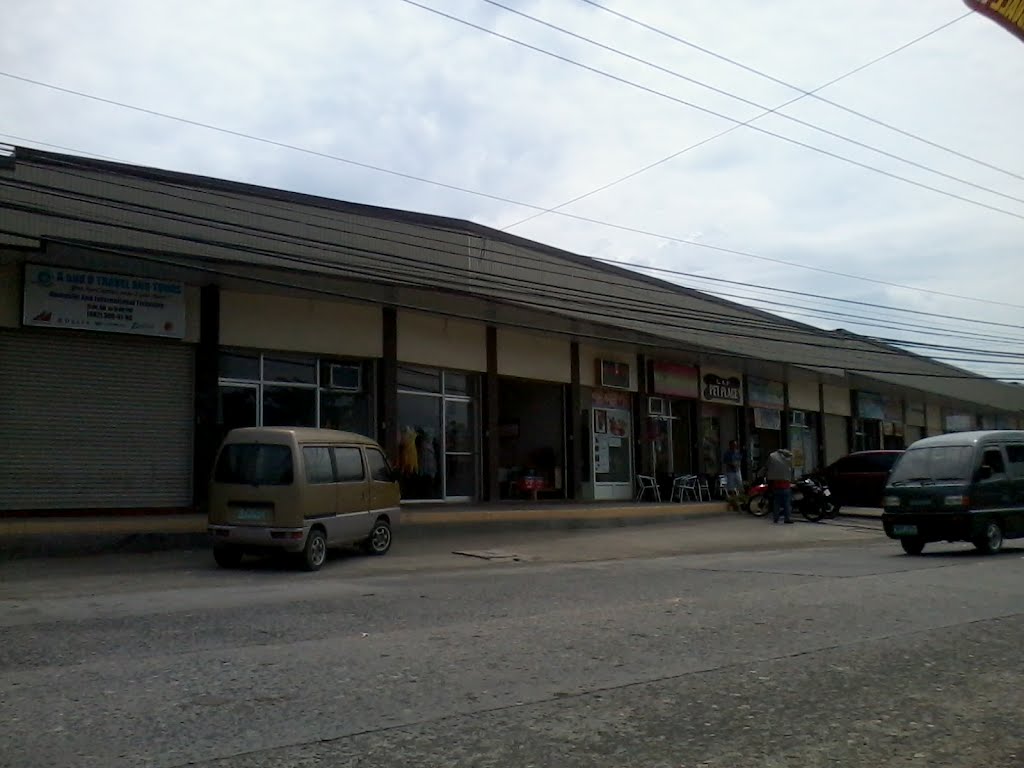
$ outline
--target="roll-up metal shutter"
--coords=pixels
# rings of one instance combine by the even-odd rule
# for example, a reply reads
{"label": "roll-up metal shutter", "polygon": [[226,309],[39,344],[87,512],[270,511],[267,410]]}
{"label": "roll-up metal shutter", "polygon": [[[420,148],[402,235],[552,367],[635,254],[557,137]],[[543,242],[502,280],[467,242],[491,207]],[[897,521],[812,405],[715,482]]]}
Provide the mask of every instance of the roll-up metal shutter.
{"label": "roll-up metal shutter", "polygon": [[192,504],[193,381],[194,352],[190,345],[160,340],[82,332],[17,331],[0,331],[0,510],[136,508],[180,507]]}
{"label": "roll-up metal shutter", "polygon": [[849,453],[849,442],[847,430],[847,417],[830,414],[825,414],[826,463],[830,464]]}

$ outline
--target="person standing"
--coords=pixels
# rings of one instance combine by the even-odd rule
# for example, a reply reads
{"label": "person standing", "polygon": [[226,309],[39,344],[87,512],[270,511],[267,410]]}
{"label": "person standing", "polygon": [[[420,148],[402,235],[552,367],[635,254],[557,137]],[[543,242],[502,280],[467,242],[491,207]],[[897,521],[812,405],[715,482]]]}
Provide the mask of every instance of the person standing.
{"label": "person standing", "polygon": [[793,468],[791,451],[787,449],[779,449],[769,454],[766,470],[766,479],[772,491],[773,507],[772,505],[773,522],[777,524],[782,519],[785,524],[791,524]]}
{"label": "person standing", "polygon": [[728,448],[723,457],[726,491],[727,495],[737,494],[743,491],[742,468],[743,454],[736,440],[731,440],[729,444]]}

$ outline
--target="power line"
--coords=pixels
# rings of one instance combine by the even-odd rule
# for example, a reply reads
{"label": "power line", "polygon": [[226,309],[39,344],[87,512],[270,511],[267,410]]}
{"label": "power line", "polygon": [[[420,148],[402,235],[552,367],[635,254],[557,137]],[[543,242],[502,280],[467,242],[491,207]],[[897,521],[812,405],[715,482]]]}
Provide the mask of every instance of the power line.
{"label": "power line", "polygon": [[[801,93],[800,98],[810,97],[865,120],[948,153],[1019,180],[1024,180],[1024,176],[933,141],[827,98],[817,95],[818,89],[808,91],[756,68],[728,57],[611,8],[593,0],[580,0],[580,1],[642,28],[696,50]],[[888,54],[884,58],[902,50],[972,15],[975,11],[971,10],[936,29]],[[853,74],[881,60],[879,59],[849,73]]]}
{"label": "power line", "polygon": [[548,213],[556,212],[561,209],[606,190],[671,161],[689,152],[714,141],[747,125],[821,91],[901,52],[971,15],[970,11],[927,32],[896,48],[834,78],[810,91],[805,91],[772,109],[763,112],[746,121],[732,126],[686,147],[628,174],[541,212],[537,212],[501,228],[503,230],[512,229]]}
{"label": "power line", "polygon": [[[127,231],[139,232],[192,243],[263,255],[282,260],[359,275],[378,281],[382,276],[395,278],[397,282],[424,287],[435,287],[437,273],[460,275],[470,270],[433,264],[426,283],[415,284],[408,269],[371,267],[369,271],[350,264],[341,265],[260,248],[249,248],[236,244],[156,230],[129,224],[122,219],[97,219],[78,214],[65,214],[34,205],[8,204],[7,208],[80,223],[109,225]],[[745,322],[727,314],[716,319],[706,312],[695,313],[681,308],[657,308],[642,300],[617,297],[620,307],[642,309],[646,316],[663,317],[662,326],[709,334],[714,338],[738,338],[806,347],[831,349],[836,346],[834,338],[830,343],[819,343],[755,334],[721,331],[722,326],[756,330],[777,330],[794,335],[808,335],[822,339],[822,333],[805,327],[793,328],[754,322]],[[137,213],[142,209],[152,215],[179,222],[186,220],[205,222],[212,228],[242,234],[260,234],[262,239],[294,244],[305,244],[349,254],[388,258],[393,261],[408,261],[423,269],[423,263],[393,254],[350,246],[338,247],[336,243],[310,238],[287,237],[250,226],[238,226],[207,217],[177,213],[140,204],[106,200],[105,207],[120,211]],[[621,314],[607,311],[610,304],[605,293],[559,288],[564,309],[573,309],[564,305],[570,300],[578,302],[577,311],[587,314],[584,319],[601,318],[621,322]],[[503,295],[518,294],[515,304],[550,312],[550,305],[532,300],[533,292],[522,288],[528,281],[491,275],[472,275],[492,290],[496,279],[508,281],[500,286]],[[884,356],[906,356],[892,349],[883,350],[847,348],[843,351],[851,355]],[[957,361],[972,363],[1024,364],[1007,361],[978,360],[973,357]],[[61,194],[50,192],[51,196],[75,199],[94,196],[82,194]],[[678,322],[681,316],[713,327],[699,327]],[[1016,353],[992,352],[996,356],[1024,358]],[[550,291],[553,286],[533,283]],[[977,355],[977,350],[964,350]]]}
{"label": "power line", "polygon": [[[612,80],[704,113],[739,124],[743,121],[700,105],[587,64],[572,58],[526,42],[459,17],[422,4],[414,0],[399,0],[410,5],[522,47]],[[1024,221],[1024,215],[917,181],[811,144],[754,125],[748,122],[746,126],[753,130],[786,142],[911,185]]]}
{"label": "power line", "polygon": [[[170,211],[166,208],[84,192],[62,193],[55,188],[45,184],[15,179],[0,183],[8,187],[22,189],[78,201],[91,201],[97,204],[138,213],[147,213],[165,218]],[[357,225],[363,230],[382,232],[383,236],[367,235],[365,231],[359,231],[333,225],[337,223],[337,217],[317,216],[331,222],[331,226],[318,224],[323,230],[348,236],[352,235],[377,240],[388,243],[403,242],[397,237],[394,229],[364,223]],[[174,194],[162,188],[156,190],[119,181],[104,180],[106,184],[127,190],[159,195],[163,197],[191,203],[195,202],[195,188],[183,188],[183,194]],[[415,247],[449,256],[455,255],[450,241],[419,234],[407,234],[403,237],[413,240]],[[568,272],[546,268],[552,266],[549,260],[526,253],[517,253],[516,261],[527,261],[544,265],[540,267],[530,267],[531,275],[543,274],[576,279],[581,279],[579,275],[572,271]],[[974,332],[970,334],[950,332],[940,333],[941,329],[920,331],[928,335],[1006,343],[1007,338]],[[773,314],[759,320],[750,319],[751,323],[765,327],[779,328],[794,332],[794,324]],[[660,282],[656,286],[643,287],[644,294],[653,293],[669,296],[675,299],[681,298],[679,285]],[[224,230],[227,225],[223,220],[195,214],[186,214],[176,214],[176,221],[187,219],[204,223],[211,223]],[[280,236],[280,232],[263,228],[255,228],[250,225],[244,228],[233,228],[229,231],[239,231],[265,235],[269,237]],[[582,279],[585,283],[622,287],[621,280],[605,279],[595,276],[588,276]],[[297,224],[301,226],[302,222],[292,217],[278,216],[263,213],[260,220],[276,220],[290,224]],[[250,217],[254,209],[220,204],[221,209],[228,212],[237,212]],[[95,176],[89,176],[62,168],[62,173],[66,176],[89,182],[95,182]],[[731,322],[741,321],[735,315],[696,310],[703,316],[713,316],[727,319]],[[334,245],[334,241],[326,241],[309,238],[302,239],[316,246]],[[821,314],[828,314],[859,319],[865,318],[834,311],[814,310]],[[643,277],[643,273],[630,270],[624,273],[634,280]],[[702,301],[714,301],[714,297],[705,294],[695,297]],[[768,303],[775,303],[788,309],[793,307],[792,303],[773,302],[768,300],[762,300]],[[722,279],[718,279],[722,282],[739,285],[748,290],[751,286]],[[892,322],[902,325],[912,325],[903,321],[893,321],[884,327],[893,327]],[[424,242],[441,244],[441,248],[423,245]],[[811,327],[804,325],[798,327],[801,332],[807,332]],[[818,337],[822,332],[818,329],[813,329],[812,335]],[[480,259],[485,260],[485,248],[481,247]],[[903,343],[903,339],[888,339],[894,343]],[[123,177],[128,174],[112,172],[114,176]],[[218,197],[236,198],[213,192]],[[909,330],[924,328],[913,324]],[[717,280],[701,276],[696,276],[704,280]],[[525,282],[520,279],[514,284],[521,285]],[[657,272],[657,268],[637,267],[641,269],[653,269]],[[814,309],[797,305],[798,308]],[[750,296],[739,296],[749,300]],[[1008,327],[1023,328],[1004,324]],[[672,288],[659,287],[668,285]],[[944,329],[951,332],[955,329]],[[395,255],[395,259],[403,258]]]}
{"label": "power line", "polygon": [[[540,211],[547,211],[545,207],[373,165],[332,154],[205,123],[133,105],[1,71],[0,76],[102,103],[268,145],[289,150],[450,190]],[[879,279],[842,272],[697,241],[561,211],[553,211],[556,215],[618,230],[729,254],[830,275],[932,295],[979,303],[1024,309],[1024,306],[901,284]]]}
{"label": "power line", "polygon": [[[786,120],[879,154],[933,174],[1015,202],[1024,204],[1024,198],[1005,193],[937,169],[858,140],[808,121],[783,113],[758,102],[668,68],[615,47],[603,43],[506,5],[496,0],[480,0],[483,2],[538,24],[650,68],[751,106],[764,110],[766,114],[774,112],[780,117]],[[738,121],[737,127],[750,125],[754,120]]]}
{"label": "power line", "polygon": [[[82,247],[105,253],[135,258],[141,261],[160,264],[219,276],[230,277],[258,284],[268,285],[365,303],[366,299],[361,295],[301,284],[268,279],[182,260],[164,252],[136,247],[117,248],[88,241],[57,237],[51,238],[51,242],[76,247]],[[817,365],[823,370],[842,371],[857,374],[878,374],[913,377],[924,379],[967,380],[994,383],[1000,382],[966,372],[955,374],[940,374],[893,371],[889,369],[872,369],[836,367],[832,365]],[[501,321],[502,326],[537,332],[567,336],[582,336],[589,339],[614,343],[623,343],[621,338],[589,334],[577,334],[558,331],[547,327],[512,321]],[[475,315],[413,304],[407,301],[390,302],[396,308],[428,313],[458,319],[480,322],[481,318]],[[666,341],[652,342],[633,339],[631,343],[637,346],[658,349],[665,349]],[[746,359],[751,358],[740,354],[714,350],[709,353],[716,357]],[[33,235],[3,228],[0,233],[21,237],[34,237]],[[810,365],[802,362],[780,360],[775,362],[799,366]],[[1005,379],[1004,381],[1024,381],[1023,379]],[[234,250],[248,251],[233,245]],[[928,392],[945,398],[941,393]]]}

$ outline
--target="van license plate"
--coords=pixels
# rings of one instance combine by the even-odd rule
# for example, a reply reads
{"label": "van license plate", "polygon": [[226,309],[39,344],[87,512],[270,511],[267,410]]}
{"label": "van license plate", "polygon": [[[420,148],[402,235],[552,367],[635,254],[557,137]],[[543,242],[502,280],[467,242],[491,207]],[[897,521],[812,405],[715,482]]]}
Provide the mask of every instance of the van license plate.
{"label": "van license plate", "polygon": [[893,533],[898,536],[916,536],[918,532],[917,525],[893,525]]}
{"label": "van license plate", "polygon": [[236,512],[236,518],[238,521],[257,522],[265,521],[267,510],[262,508],[238,508]]}

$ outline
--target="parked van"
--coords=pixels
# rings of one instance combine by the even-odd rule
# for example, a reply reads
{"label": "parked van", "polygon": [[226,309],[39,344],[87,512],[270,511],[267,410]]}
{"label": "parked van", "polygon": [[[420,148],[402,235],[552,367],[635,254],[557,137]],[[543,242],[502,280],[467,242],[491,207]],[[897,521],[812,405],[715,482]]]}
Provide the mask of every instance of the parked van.
{"label": "parked van", "polygon": [[1001,549],[1004,539],[1024,537],[1024,431],[999,430],[950,434],[918,440],[900,457],[888,479],[884,501],[883,525],[888,536],[899,540],[906,554],[919,555],[930,541],[969,541],[985,553],[995,553]]}
{"label": "parked van", "polygon": [[369,554],[382,555],[390,550],[393,529],[399,524],[400,488],[383,452],[376,442],[360,435],[332,430],[300,428],[246,428],[230,431],[218,452],[209,497],[209,532],[212,537],[216,562],[223,567],[237,567],[244,554],[278,551],[299,553],[306,570],[317,570],[324,564],[328,548],[359,543]]}

